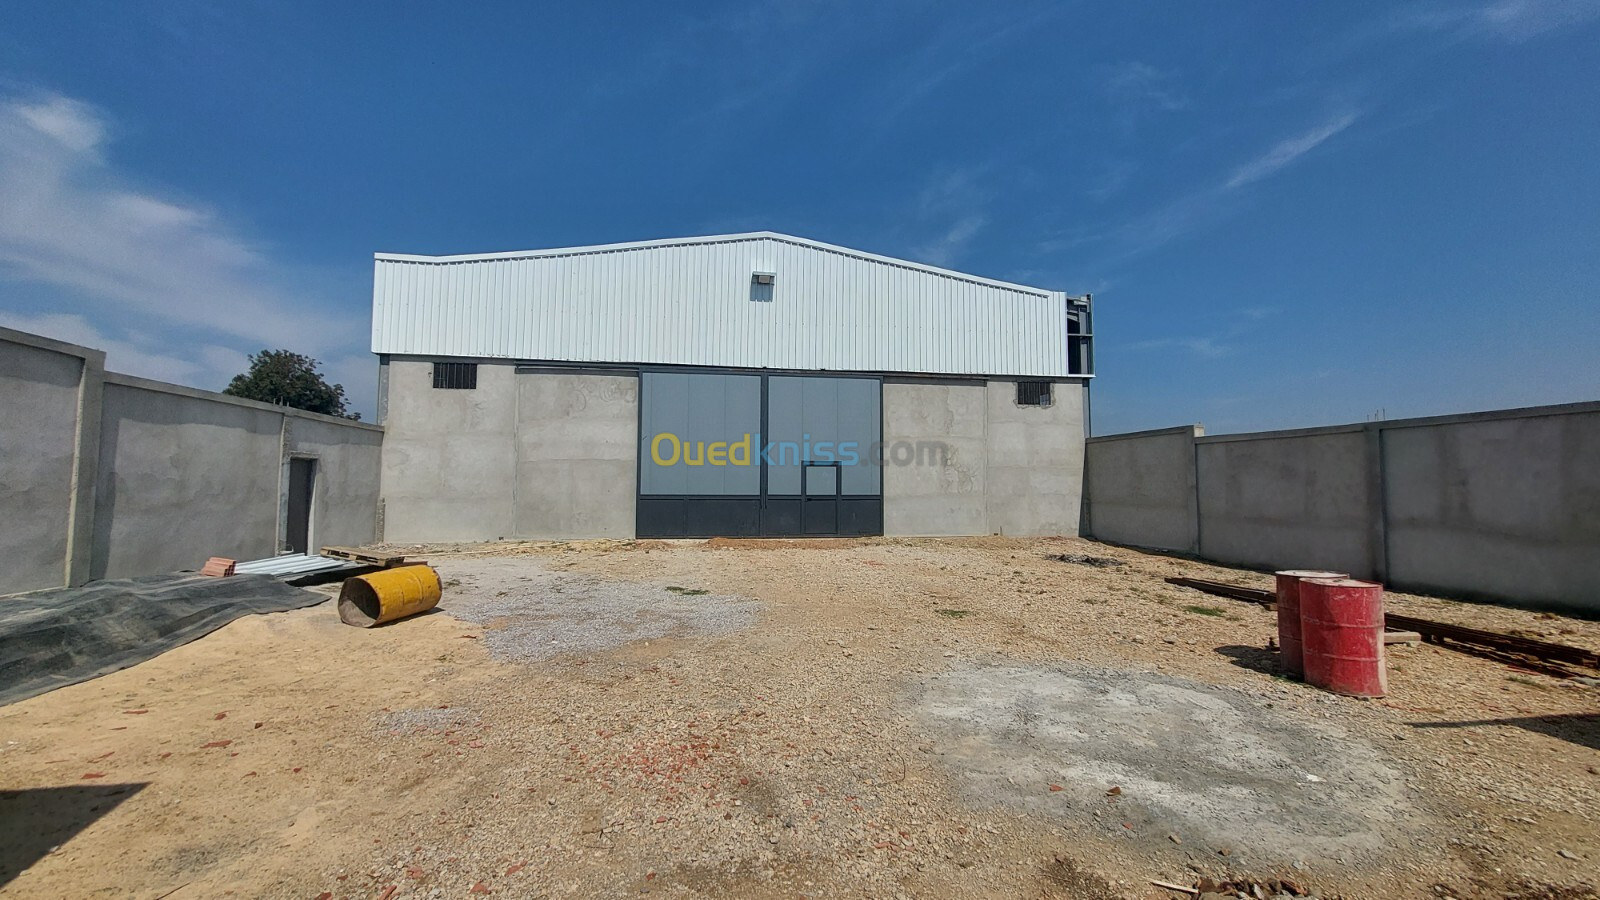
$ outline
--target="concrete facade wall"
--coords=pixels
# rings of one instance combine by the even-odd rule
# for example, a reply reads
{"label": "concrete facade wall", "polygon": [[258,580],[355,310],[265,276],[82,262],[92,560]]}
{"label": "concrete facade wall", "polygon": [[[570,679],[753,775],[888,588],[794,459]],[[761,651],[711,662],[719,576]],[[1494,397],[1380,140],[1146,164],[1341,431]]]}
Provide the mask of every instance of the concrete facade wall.
{"label": "concrete facade wall", "polygon": [[886,379],[883,388],[883,440],[887,446],[901,440],[915,445],[941,441],[947,449],[940,458],[925,454],[921,465],[885,465],[882,474],[885,534],[903,536],[946,535],[980,535],[989,533],[986,488],[987,441],[986,428],[988,398],[987,387],[983,381],[919,381]]}
{"label": "concrete facade wall", "polygon": [[137,576],[198,568],[211,555],[248,559],[274,555],[286,533],[286,472],[291,454],[317,458],[318,478],[312,516],[313,539],[322,544],[363,544],[374,539],[382,431],[376,427],[105,371],[101,352],[0,328],[0,469],[0,550],[23,563],[8,571],[0,593],[80,584],[93,578]]}
{"label": "concrete facade wall", "polygon": [[389,541],[480,541],[515,536],[515,509],[517,397],[515,364],[507,363],[480,363],[475,390],[432,389],[432,362],[394,358],[389,364],[387,412],[381,482],[383,539]]}
{"label": "concrete facade wall", "polygon": [[614,372],[558,370],[518,372],[515,363],[480,362],[474,390],[433,389],[431,360],[392,358],[388,365],[382,500],[385,539],[395,541],[473,541],[506,538],[631,538],[634,534],[637,467],[638,377]]}
{"label": "concrete facade wall", "polygon": [[[1202,437],[1175,430],[1096,438],[1089,443],[1088,534],[1115,542],[1191,552],[1216,561],[1262,568],[1333,568],[1405,590],[1600,613],[1600,402],[1269,433]],[[1177,512],[1194,502],[1198,540],[1188,549]],[[1195,478],[1187,483],[1182,476],[1183,443],[1194,461]]]}
{"label": "concrete facade wall", "polygon": [[995,380],[988,383],[987,438],[987,497],[989,533],[1008,535],[1077,535],[1080,525],[1085,433],[1084,410],[1084,384],[1080,381],[1056,381],[1053,386],[1050,406],[1023,406],[1016,403],[1016,382]]}
{"label": "concrete facade wall", "polygon": [[633,538],[635,531],[639,407],[639,378],[630,374],[558,372],[531,372],[518,375],[514,531],[518,536],[532,538]]}
{"label": "concrete facade wall", "polygon": [[884,530],[887,535],[963,535],[986,534],[1029,535],[1076,534],[1079,528],[1084,454],[1083,381],[1055,381],[1050,406],[1017,405],[1015,381],[965,381],[885,379],[883,399],[884,442],[942,443],[946,449],[941,462],[932,454],[919,454],[914,465],[884,467]]}
{"label": "concrete facade wall", "polygon": [[1199,527],[1194,438],[1204,434],[1200,426],[1184,426],[1177,428],[1092,438],[1087,441],[1085,463],[1086,529],[1098,538],[1111,542],[1188,553],[1199,553]]}
{"label": "concrete facade wall", "polygon": [[[383,539],[391,541],[471,541],[503,538],[562,539],[635,536],[639,404],[638,376],[618,371],[517,368],[514,364],[479,360],[476,390],[432,389],[432,361],[392,356],[388,363],[382,499]],[[1014,381],[889,378],[883,385],[883,441],[920,445],[921,463],[883,468],[884,532],[892,535],[1077,534],[1080,509],[1083,456],[1083,381],[1059,381],[1050,407],[1018,407]]]}

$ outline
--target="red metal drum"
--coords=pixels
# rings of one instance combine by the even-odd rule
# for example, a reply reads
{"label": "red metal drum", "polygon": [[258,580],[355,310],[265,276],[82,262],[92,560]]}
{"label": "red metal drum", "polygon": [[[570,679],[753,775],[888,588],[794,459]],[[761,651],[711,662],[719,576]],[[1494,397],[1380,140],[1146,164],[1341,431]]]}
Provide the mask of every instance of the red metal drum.
{"label": "red metal drum", "polygon": [[1295,677],[1303,677],[1304,673],[1302,648],[1301,605],[1299,597],[1300,581],[1308,578],[1335,579],[1348,577],[1348,573],[1311,570],[1287,570],[1276,573],[1276,608],[1278,619],[1278,641],[1281,652],[1281,663],[1286,673]]}
{"label": "red metal drum", "polygon": [[1305,677],[1307,682],[1333,692],[1355,697],[1378,698],[1386,695],[1386,674],[1384,660],[1384,617],[1381,585],[1350,579],[1305,579],[1299,585]]}

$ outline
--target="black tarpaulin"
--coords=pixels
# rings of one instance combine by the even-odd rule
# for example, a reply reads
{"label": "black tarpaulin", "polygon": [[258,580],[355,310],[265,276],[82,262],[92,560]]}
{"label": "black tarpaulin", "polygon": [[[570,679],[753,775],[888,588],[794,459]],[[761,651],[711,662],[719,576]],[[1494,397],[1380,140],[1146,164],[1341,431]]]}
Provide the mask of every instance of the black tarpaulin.
{"label": "black tarpaulin", "polygon": [[328,601],[328,596],[292,587],[269,575],[239,575],[228,577],[166,575],[91,583],[83,587],[53,590],[0,599],[0,706],[131,666],[197,639],[245,615],[286,611]]}

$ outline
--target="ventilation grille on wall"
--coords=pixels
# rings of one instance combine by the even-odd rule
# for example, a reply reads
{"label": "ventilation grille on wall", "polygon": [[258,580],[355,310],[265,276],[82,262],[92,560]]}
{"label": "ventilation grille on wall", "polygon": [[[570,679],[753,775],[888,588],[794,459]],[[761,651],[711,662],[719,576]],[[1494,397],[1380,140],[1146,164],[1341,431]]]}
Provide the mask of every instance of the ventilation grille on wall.
{"label": "ventilation grille on wall", "polygon": [[437,389],[475,389],[477,381],[477,363],[440,362],[433,365],[433,387]]}
{"label": "ventilation grille on wall", "polygon": [[1051,402],[1051,383],[1047,381],[1019,381],[1017,385],[1017,404],[1025,406],[1048,406]]}

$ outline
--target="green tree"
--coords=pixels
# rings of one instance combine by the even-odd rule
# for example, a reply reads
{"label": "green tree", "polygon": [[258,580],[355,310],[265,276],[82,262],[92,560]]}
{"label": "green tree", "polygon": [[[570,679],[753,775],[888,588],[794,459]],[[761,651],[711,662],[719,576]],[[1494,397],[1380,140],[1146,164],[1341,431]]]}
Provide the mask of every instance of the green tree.
{"label": "green tree", "polygon": [[263,350],[256,354],[250,354],[250,370],[233,378],[223,393],[243,398],[356,420],[360,419],[360,414],[347,411],[343,385],[328,383],[318,371],[319,364],[315,359],[285,350]]}

